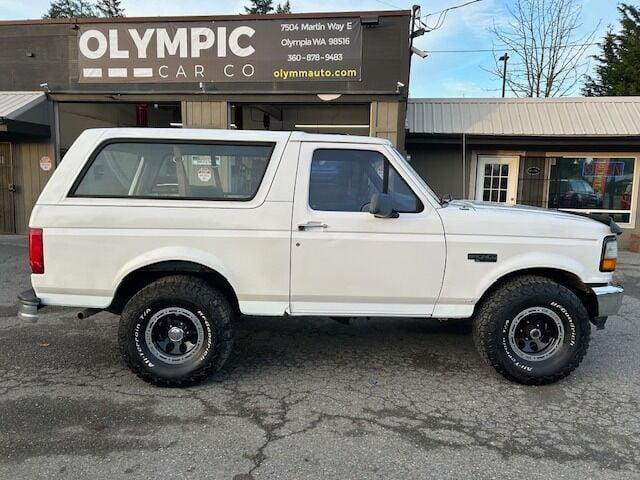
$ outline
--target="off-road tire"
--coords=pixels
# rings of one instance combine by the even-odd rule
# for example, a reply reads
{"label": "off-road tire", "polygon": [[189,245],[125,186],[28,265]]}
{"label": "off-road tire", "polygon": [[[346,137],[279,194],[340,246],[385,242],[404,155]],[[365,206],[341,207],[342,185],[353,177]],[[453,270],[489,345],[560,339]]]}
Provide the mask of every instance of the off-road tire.
{"label": "off-road tire", "polygon": [[[476,348],[483,360],[507,379],[526,385],[540,385],[553,383],[568,376],[580,364],[588,349],[590,337],[590,326],[588,313],[580,300],[572,291],[548,278],[537,276],[521,276],[509,280],[487,296],[477,308],[473,323],[473,337]],[[563,338],[550,358],[531,362],[516,352],[519,350],[512,348],[509,337],[511,325],[521,313],[534,308],[544,308],[555,313],[562,323],[564,330]]]}
{"label": "off-road tire", "polygon": [[[162,277],[143,288],[132,297],[126,305],[121,315],[118,334],[120,351],[124,363],[139,377],[145,381],[161,387],[182,387],[197,384],[221,369],[229,356],[233,346],[232,323],[234,314],[226,297],[203,281],[195,277],[180,275]],[[197,354],[184,363],[177,365],[164,362],[160,357],[154,354],[145,337],[146,327],[156,313],[165,308],[179,308],[192,313],[193,317],[200,321],[200,326],[204,339]]]}

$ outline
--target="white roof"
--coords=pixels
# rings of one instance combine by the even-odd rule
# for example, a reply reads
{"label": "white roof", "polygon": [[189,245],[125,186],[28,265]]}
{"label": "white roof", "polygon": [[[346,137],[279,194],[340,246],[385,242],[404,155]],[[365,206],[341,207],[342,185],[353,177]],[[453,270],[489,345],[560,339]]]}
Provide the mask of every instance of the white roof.
{"label": "white roof", "polygon": [[5,118],[14,119],[18,116],[46,99],[44,92],[24,91],[20,92],[0,92],[0,118]]}
{"label": "white roof", "polygon": [[113,138],[156,139],[199,140],[228,140],[268,142],[285,141],[289,139],[302,142],[309,141],[341,143],[353,143],[390,144],[389,140],[375,137],[328,134],[313,134],[297,131],[234,130],[216,129],[165,128],[164,128],[103,128],[99,129],[90,129],[100,134],[103,139]]}
{"label": "white roof", "polygon": [[576,98],[479,99],[409,99],[407,113],[407,127],[410,133],[429,134],[451,134],[529,136],[640,136],[640,97],[580,97]]}

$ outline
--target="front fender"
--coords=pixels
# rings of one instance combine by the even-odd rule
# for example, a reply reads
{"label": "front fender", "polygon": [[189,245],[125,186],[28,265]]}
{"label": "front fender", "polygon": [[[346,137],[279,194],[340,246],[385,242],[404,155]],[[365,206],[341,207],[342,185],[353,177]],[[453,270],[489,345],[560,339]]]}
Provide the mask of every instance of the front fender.
{"label": "front fender", "polygon": [[478,301],[489,289],[504,277],[523,271],[537,269],[556,270],[571,274],[583,283],[588,283],[589,276],[589,272],[582,263],[573,258],[562,255],[550,253],[541,256],[539,252],[521,254],[508,258],[501,262],[496,264],[495,268],[488,271],[480,277],[474,296],[474,303]]}

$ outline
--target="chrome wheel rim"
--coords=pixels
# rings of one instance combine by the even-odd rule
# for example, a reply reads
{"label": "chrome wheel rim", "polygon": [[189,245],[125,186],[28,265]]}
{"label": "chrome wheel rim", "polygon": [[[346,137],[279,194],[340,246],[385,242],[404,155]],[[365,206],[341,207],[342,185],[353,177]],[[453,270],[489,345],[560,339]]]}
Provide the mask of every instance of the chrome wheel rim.
{"label": "chrome wheel rim", "polygon": [[196,315],[189,310],[179,307],[169,307],[160,310],[151,317],[145,329],[145,341],[152,354],[164,362],[175,365],[187,362],[199,353],[204,343],[204,331],[201,323]]}
{"label": "chrome wheel rim", "polygon": [[531,362],[539,362],[549,359],[558,352],[564,341],[564,325],[558,314],[549,308],[543,307],[532,307],[521,311],[512,321],[508,333],[509,344],[512,350],[521,358]]}

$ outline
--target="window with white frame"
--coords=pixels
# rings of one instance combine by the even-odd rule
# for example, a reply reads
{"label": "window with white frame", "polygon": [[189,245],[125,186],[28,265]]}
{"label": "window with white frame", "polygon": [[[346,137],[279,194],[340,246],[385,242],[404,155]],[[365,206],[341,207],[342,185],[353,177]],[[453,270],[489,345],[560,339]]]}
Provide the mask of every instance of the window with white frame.
{"label": "window with white frame", "polygon": [[549,207],[572,211],[583,211],[607,213],[618,223],[631,223],[631,215],[634,184],[635,158],[629,157],[563,157],[555,159],[551,166],[549,186]]}

